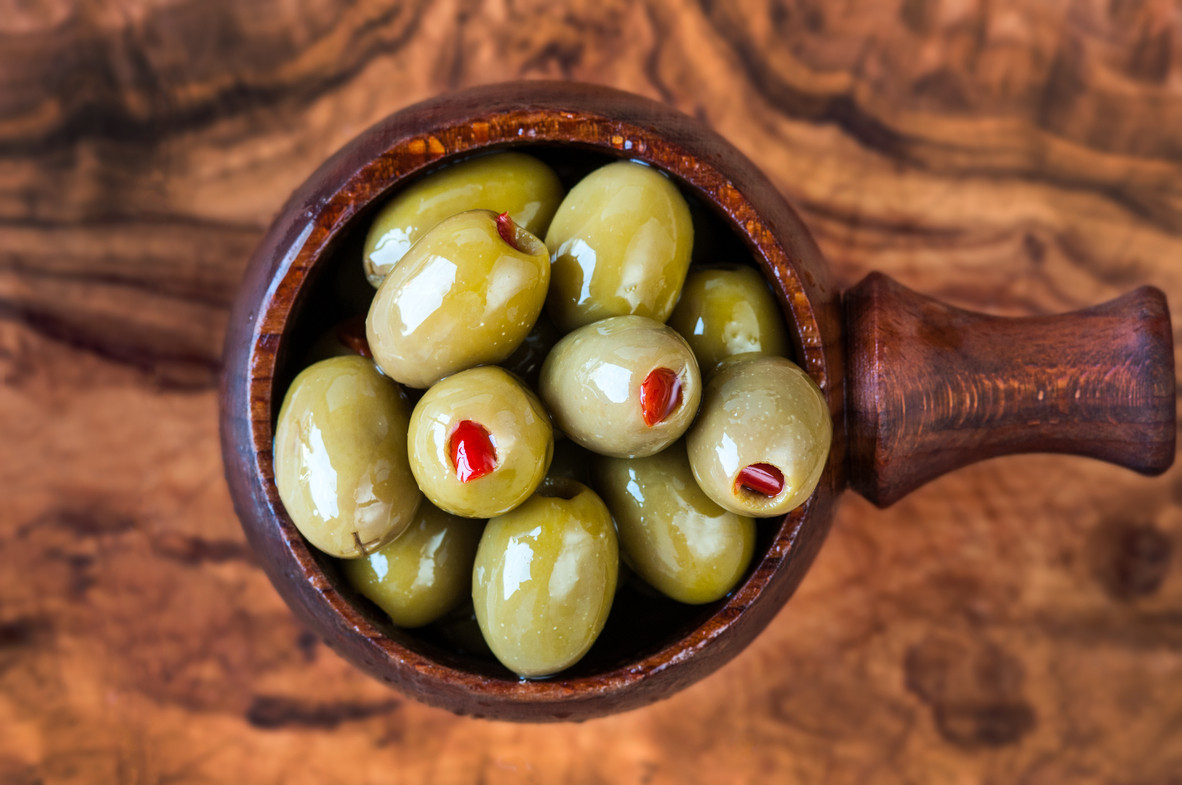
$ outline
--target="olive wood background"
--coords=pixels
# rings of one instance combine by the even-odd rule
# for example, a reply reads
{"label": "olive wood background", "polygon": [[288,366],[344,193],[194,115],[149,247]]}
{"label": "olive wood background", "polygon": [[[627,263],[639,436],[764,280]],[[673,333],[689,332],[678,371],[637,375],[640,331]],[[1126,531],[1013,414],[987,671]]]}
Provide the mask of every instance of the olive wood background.
{"label": "olive wood background", "polygon": [[1176,3],[1130,0],[819,2],[650,0],[646,3],[428,0],[400,3],[201,0],[27,0],[0,4],[0,490],[0,782],[638,782],[1019,782],[1171,783],[1182,769],[1182,469],[1154,479],[1080,457],[1028,456],[984,462],[931,482],[885,511],[846,493],[828,541],[797,594],[757,642],[717,674],[657,706],[574,726],[519,726],[462,719],[406,701],[351,669],[299,627],[253,561],[230,507],[218,451],[215,381],[228,307],[252,246],[293,188],[348,139],[389,112],[456,86],[534,76],[597,81],[657,98],[704,120],[753,158],[797,206],[846,287],[878,268],[918,292],[987,314],[1039,316],[1091,306],[1148,283],[1182,304],[1182,13]]}

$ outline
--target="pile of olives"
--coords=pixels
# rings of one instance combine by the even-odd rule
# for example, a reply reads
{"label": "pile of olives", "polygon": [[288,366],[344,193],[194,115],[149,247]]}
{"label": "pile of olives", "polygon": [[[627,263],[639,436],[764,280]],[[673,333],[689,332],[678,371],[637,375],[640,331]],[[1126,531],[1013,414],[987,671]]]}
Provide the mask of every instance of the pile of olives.
{"label": "pile of olives", "polygon": [[358,314],[321,337],[286,393],[275,430],[274,462],[277,487],[288,514],[310,544],[341,561],[343,576],[401,627],[454,626],[463,606],[480,633],[465,632],[521,678],[547,677],[580,661],[603,630],[621,584],[629,580],[683,604],[719,601],[745,577],[756,547],[756,518],[779,516],[804,503],[817,485],[829,453],[832,428],[825,397],[809,376],[789,359],[789,336],[773,294],[759,272],[735,258],[694,259],[695,220],[686,199],[667,175],[643,163],[622,160],[595,169],[567,192],[549,164],[521,152],[499,152],[448,165],[397,193],[375,216],[361,254],[365,277],[377,288],[364,319]]}

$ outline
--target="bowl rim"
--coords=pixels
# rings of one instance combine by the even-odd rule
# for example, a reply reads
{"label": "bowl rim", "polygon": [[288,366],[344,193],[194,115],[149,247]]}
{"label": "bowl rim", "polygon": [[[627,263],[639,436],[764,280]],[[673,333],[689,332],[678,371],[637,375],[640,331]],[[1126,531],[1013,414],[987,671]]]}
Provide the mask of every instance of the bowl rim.
{"label": "bowl rim", "polygon": [[[767,178],[737,149],[690,117],[640,96],[594,85],[531,81],[472,88],[408,107],[371,127],[325,163],[293,194],[254,253],[234,306],[227,338],[219,404],[225,469],[237,513],[259,560],[288,605],[332,647],[364,670],[424,702],[464,714],[514,720],[579,720],[645,705],[697,681],[730,660],[766,626],[795,589],[827,533],[835,501],[845,484],[844,384],[839,295],[818,248],[802,222]],[[317,262],[367,206],[407,180],[450,159],[494,149],[520,149],[539,144],[574,147],[640,160],[667,172],[714,210],[741,236],[772,286],[785,314],[801,364],[826,394],[834,421],[833,447],[820,485],[804,506],[783,517],[768,549],[743,582],[693,630],[641,658],[600,674],[530,681],[499,679],[443,664],[386,636],[337,590],[284,510],[276,489],[272,462],[274,374],[284,334],[301,288]]]}

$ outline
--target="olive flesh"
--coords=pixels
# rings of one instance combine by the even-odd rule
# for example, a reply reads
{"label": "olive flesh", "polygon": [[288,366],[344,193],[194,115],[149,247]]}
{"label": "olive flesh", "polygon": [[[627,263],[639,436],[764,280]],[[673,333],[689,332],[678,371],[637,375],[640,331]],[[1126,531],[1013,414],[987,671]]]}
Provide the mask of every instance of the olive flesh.
{"label": "olive flesh", "polygon": [[754,553],[755,520],[721,508],[702,491],[692,473],[683,439],[667,449],[650,457],[625,459],[603,457],[596,459],[594,486],[608,506],[617,525],[621,559],[646,582],[674,600],[690,604],[709,603],[726,595],[744,575]]}
{"label": "olive flesh", "polygon": [[274,443],[275,482],[284,507],[298,529],[313,546],[330,555],[342,558],[358,558],[383,546],[409,526],[422,498],[408,464],[407,439],[410,406],[404,392],[391,380],[381,375],[371,360],[358,356],[328,358],[311,366],[299,374],[288,389],[279,414]]}
{"label": "olive flesh", "polygon": [[671,328],[642,316],[617,316],[571,331],[555,346],[543,365],[538,390],[557,427],[580,445],[599,454],[621,457],[639,457],[654,454],[680,438],[695,418],[701,394],[701,380],[697,363],[687,342]]}
{"label": "olive flesh", "polygon": [[779,307],[763,276],[755,268],[736,266],[732,268],[691,268],[677,305],[667,323],[686,339],[693,350],[704,377],[708,377],[722,360],[733,355],[754,352],[773,356],[788,357],[790,353],[790,339]]}
{"label": "olive flesh", "polygon": [[[549,471],[536,492],[541,495],[561,495],[564,488],[569,488],[566,480],[573,480],[583,485],[592,486],[592,468],[597,456],[570,439],[555,440],[554,454]],[[616,588],[617,593],[625,587],[630,571],[621,560]]]}
{"label": "olive flesh", "polygon": [[680,293],[690,261],[694,230],[688,206],[672,180],[652,167],[632,162],[615,162],[594,171],[577,184],[564,198],[545,237],[552,263],[552,280],[545,307],[562,333],[607,317],[636,314],[664,322],[669,317]]}
{"label": "olive flesh", "polygon": [[474,210],[449,217],[431,229],[410,250],[384,280],[374,298],[366,322],[367,339],[375,361],[387,375],[406,386],[427,388],[443,377],[480,364],[501,362],[512,354],[535,325],[544,302],[551,272],[544,244],[532,234],[489,211]]}
{"label": "olive flesh", "polygon": [[423,178],[402,191],[387,203],[377,215],[366,238],[363,255],[366,275],[375,288],[418,239],[439,222],[453,215],[476,209],[490,210],[497,214],[508,213],[515,223],[534,235],[543,238],[565,191],[551,167],[533,157],[519,152],[505,152],[475,158],[448,166]]}
{"label": "olive flesh", "polygon": [[832,441],[832,422],[824,393],[798,365],[784,358],[745,353],[725,359],[706,385],[699,416],[686,438],[689,461],[700,488],[717,504],[740,515],[765,518],[784,514],[804,503],[814,490],[824,470]]}
{"label": "olive flesh", "polygon": [[471,572],[484,523],[451,515],[423,501],[410,526],[394,540],[362,558],[345,561],[341,568],[352,586],[387,613],[396,626],[414,628],[433,622],[459,606],[470,597]]}
{"label": "olive flesh", "polygon": [[600,498],[587,487],[570,480],[552,496],[537,494],[511,512],[490,520],[481,538],[473,572],[473,599],[478,622],[487,643],[500,662],[516,674],[529,678],[546,676],[568,668],[582,658],[601,633],[612,604],[618,578],[618,544],[610,513]]}
{"label": "olive flesh", "polygon": [[553,433],[550,419],[538,398],[521,381],[500,367],[483,366],[452,375],[430,388],[416,405],[409,421],[409,465],[422,491],[433,504],[450,513],[469,518],[489,518],[510,511],[530,497],[547,473],[553,453]]}

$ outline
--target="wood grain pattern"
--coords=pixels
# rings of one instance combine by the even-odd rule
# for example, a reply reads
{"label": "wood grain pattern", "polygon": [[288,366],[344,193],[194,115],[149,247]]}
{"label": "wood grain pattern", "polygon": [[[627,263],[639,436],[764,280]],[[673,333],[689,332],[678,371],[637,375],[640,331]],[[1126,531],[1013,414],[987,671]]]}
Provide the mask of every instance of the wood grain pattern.
{"label": "wood grain pattern", "polygon": [[1110,302],[1065,315],[1017,318],[990,316],[962,310],[916,294],[881,273],[873,273],[842,296],[846,326],[850,486],[884,508],[936,477],[986,458],[1030,452],[1066,453],[1104,460],[1151,476],[1163,473],[1174,461],[1177,423],[1173,339],[1167,303],[1161,290],[1145,286]]}
{"label": "wood grain pattern", "polygon": [[1015,317],[1058,313],[1096,305],[1147,283],[1182,301],[1182,157],[1178,149],[1182,36],[1175,2],[1151,0],[809,2],[650,0],[389,3],[36,0],[2,7],[0,28],[0,489],[0,782],[607,782],[1166,783],[1182,769],[1181,470],[1153,479],[1078,457],[1030,456],[980,463],[936,480],[885,511],[846,493],[826,544],[794,599],[748,650],[709,679],[652,708],[574,726],[524,727],[466,720],[398,699],[306,636],[250,556],[221,478],[213,385],[231,297],[255,242],[293,189],[348,139],[390,112],[454,87],[525,77],[578,78],[641,93],[699,117],[750,156],[798,207],[844,287],[879,269],[916,291],[972,310]]}

